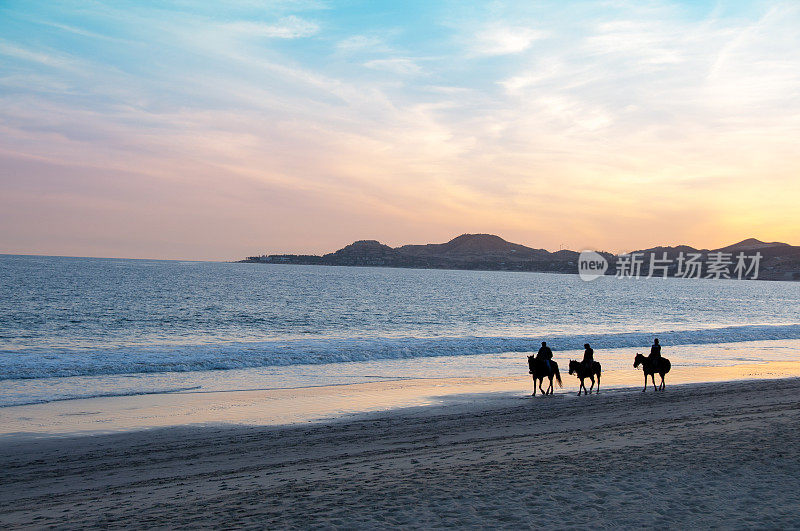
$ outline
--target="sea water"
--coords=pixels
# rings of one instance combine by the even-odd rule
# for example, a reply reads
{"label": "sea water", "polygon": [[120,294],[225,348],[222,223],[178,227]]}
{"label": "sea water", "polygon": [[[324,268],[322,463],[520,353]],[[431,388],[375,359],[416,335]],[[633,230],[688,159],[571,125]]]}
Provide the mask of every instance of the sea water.
{"label": "sea water", "polygon": [[546,340],[560,362],[580,355],[584,342],[592,343],[596,358],[610,369],[629,367],[634,352],[647,352],[653,338],[658,336],[673,364],[705,366],[776,360],[800,360],[800,283],[755,281],[678,279],[617,279],[609,276],[585,283],[576,275],[511,272],[395,269],[0,255],[0,407],[86,397],[208,390],[318,386],[407,378],[497,376],[526,373],[525,357]]}

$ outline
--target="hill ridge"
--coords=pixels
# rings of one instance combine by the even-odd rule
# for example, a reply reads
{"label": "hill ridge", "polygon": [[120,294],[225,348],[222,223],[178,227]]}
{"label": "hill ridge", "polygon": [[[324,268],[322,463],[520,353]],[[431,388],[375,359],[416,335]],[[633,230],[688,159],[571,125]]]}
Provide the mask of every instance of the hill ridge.
{"label": "hill ridge", "polygon": [[[259,262],[321,265],[370,266],[435,269],[498,270],[570,273],[577,273],[578,252],[564,249],[555,252],[510,242],[497,235],[485,233],[463,233],[443,243],[409,244],[392,247],[373,239],[357,240],[336,251],[322,255],[265,255],[248,257],[244,262]],[[707,258],[710,253],[719,252],[733,254],[743,252],[751,255],[758,251],[763,257],[761,279],[800,280],[800,247],[780,242],[765,242],[751,237],[739,242],[716,249],[697,249],[689,245],[659,246],[632,252],[654,255],[660,259],[664,252],[673,261],[682,253],[699,253]],[[600,252],[613,267],[618,258],[611,253]]]}

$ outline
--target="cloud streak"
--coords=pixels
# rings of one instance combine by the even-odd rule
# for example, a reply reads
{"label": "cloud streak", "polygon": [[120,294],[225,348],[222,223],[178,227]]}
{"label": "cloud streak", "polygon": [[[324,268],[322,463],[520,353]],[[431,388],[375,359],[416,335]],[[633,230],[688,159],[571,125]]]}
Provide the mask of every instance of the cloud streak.
{"label": "cloud streak", "polygon": [[262,23],[258,22],[240,21],[229,23],[225,26],[230,30],[240,35],[272,38],[289,39],[293,39],[311,36],[319,32],[319,25],[313,22],[294,16],[289,16],[281,19],[273,24]]}
{"label": "cloud streak", "polygon": [[522,26],[496,26],[480,30],[476,36],[477,42],[474,48],[475,52],[480,55],[490,55],[488,56],[515,54],[528,50],[535,41],[545,37],[546,33],[542,31]]}
{"label": "cloud streak", "polygon": [[627,249],[665,242],[712,246],[750,235],[791,240],[800,228],[797,141],[800,134],[800,10],[793,2],[735,10],[662,1],[597,7],[594,3],[490,4],[455,3],[445,9],[427,4],[392,12],[392,6],[239,2],[225,12],[210,4],[168,9],[156,4],[99,4],[90,11],[69,3],[37,12],[16,1],[3,6],[0,89],[1,170],[0,251],[228,259],[260,251],[314,252],[334,248],[357,238],[376,238],[392,244],[439,240],[467,231],[493,232],[538,247],[570,246]]}

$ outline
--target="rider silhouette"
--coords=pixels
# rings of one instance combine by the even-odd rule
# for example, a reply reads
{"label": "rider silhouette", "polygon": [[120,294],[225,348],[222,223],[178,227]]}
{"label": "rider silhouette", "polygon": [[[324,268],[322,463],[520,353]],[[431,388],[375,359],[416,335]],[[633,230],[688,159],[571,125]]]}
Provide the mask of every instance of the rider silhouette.
{"label": "rider silhouette", "polygon": [[542,345],[537,354],[536,357],[537,360],[543,360],[547,368],[548,372],[551,371],[550,361],[553,356],[552,350],[547,346],[546,342],[542,342]]}
{"label": "rider silhouette", "polygon": [[590,371],[592,370],[593,362],[594,362],[593,355],[593,350],[588,343],[584,345],[585,350],[583,360],[582,362],[585,368]]}
{"label": "rider silhouette", "polygon": [[658,338],[654,339],[654,343],[651,347],[650,353],[648,357],[648,361],[650,362],[650,366],[657,369],[659,365],[661,357],[661,348]]}

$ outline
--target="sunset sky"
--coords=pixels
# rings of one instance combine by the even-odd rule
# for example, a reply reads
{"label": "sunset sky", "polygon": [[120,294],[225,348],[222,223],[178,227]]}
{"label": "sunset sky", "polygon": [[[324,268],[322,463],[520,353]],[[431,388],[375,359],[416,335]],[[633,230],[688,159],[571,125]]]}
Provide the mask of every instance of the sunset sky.
{"label": "sunset sky", "polygon": [[800,243],[800,2],[607,1],[603,2],[366,2],[294,2],[246,0],[219,2],[46,2],[5,0],[0,11],[0,253],[229,260],[266,252],[318,252],[334,250],[357,239],[376,239],[388,244],[441,242],[466,232],[492,233],[532,247],[625,251],[664,243],[716,247],[750,237]]}

